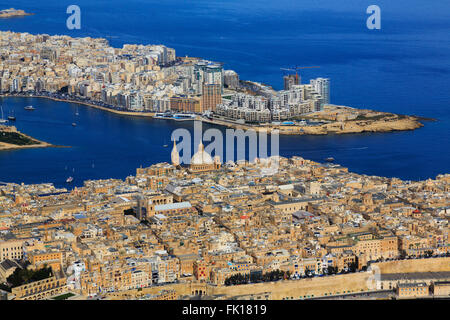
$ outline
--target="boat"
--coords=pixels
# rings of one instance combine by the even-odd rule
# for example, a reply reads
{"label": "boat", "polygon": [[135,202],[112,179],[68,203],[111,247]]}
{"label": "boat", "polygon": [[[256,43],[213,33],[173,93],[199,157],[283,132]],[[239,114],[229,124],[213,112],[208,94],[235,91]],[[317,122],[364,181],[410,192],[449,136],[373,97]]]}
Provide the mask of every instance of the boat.
{"label": "boat", "polygon": [[76,123],[72,123],[72,126],[76,126],[77,124]]}
{"label": "boat", "polygon": [[196,116],[195,114],[191,114],[177,113],[179,114],[174,114],[173,117],[176,121],[193,120],[194,120]]}
{"label": "boat", "polygon": [[165,113],[156,113],[154,117],[152,118],[157,119],[173,119],[173,116],[171,114]]}
{"label": "boat", "polygon": [[34,107],[30,105],[31,106],[27,106],[23,108],[26,110],[35,110],[35,108]]}
{"label": "boat", "polygon": [[73,181],[73,177],[69,176],[71,177],[69,177],[66,179],[66,183],[71,183]]}
{"label": "boat", "polygon": [[3,124],[8,122],[8,121],[7,119],[3,119],[3,109],[1,105],[0,107],[1,113],[0,124]]}
{"label": "boat", "polygon": [[327,162],[333,162],[335,159],[333,157],[329,157],[325,159]]}
{"label": "boat", "polygon": [[15,121],[16,119],[15,114],[14,116],[14,111],[11,112],[13,113],[10,113],[9,117],[8,115],[8,120]]}
{"label": "boat", "polygon": [[168,145],[166,144],[164,144],[163,147],[168,147]]}

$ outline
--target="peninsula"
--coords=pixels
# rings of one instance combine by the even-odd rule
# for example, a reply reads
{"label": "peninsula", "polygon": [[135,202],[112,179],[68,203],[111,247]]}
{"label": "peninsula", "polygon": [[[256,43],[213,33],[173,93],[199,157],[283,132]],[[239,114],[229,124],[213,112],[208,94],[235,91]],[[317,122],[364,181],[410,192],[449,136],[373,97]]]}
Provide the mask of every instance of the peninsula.
{"label": "peninsula", "polygon": [[419,117],[393,114],[330,104],[330,78],[311,79],[309,83],[302,84],[299,74],[284,75],[284,89],[277,91],[268,85],[256,82],[240,80],[238,74],[232,70],[224,70],[223,64],[193,57],[177,57],[174,49],[161,45],[144,45],[126,44],[121,48],[111,47],[105,38],[74,38],[62,35],[52,36],[46,34],[34,35],[26,33],[0,32],[0,95],[31,96],[78,103],[125,115],[142,116],[179,120],[178,114],[183,114],[183,120],[200,120],[214,124],[238,128],[251,128],[256,130],[279,129],[280,134],[311,134],[315,135],[413,130],[423,126]]}
{"label": "peninsula", "polygon": [[0,10],[0,18],[7,18],[18,17],[23,16],[34,15],[34,13],[28,13],[23,10],[11,8],[8,9]]}
{"label": "peninsula", "polygon": [[46,147],[53,147],[53,145],[33,138],[19,131],[13,126],[6,126],[0,125],[0,150],[19,149],[27,148]]}
{"label": "peninsula", "polygon": [[435,119],[426,119],[414,116],[401,115],[364,109],[357,109],[344,106],[325,105],[323,110],[304,115],[301,118],[283,122],[275,122],[267,124],[246,124],[231,120],[219,117],[215,117],[211,120],[202,118],[202,120],[209,123],[222,125],[238,129],[247,129],[251,128],[257,131],[279,129],[279,134],[292,135],[317,135],[358,133],[367,132],[384,132],[414,130],[424,125],[419,121],[432,121]]}

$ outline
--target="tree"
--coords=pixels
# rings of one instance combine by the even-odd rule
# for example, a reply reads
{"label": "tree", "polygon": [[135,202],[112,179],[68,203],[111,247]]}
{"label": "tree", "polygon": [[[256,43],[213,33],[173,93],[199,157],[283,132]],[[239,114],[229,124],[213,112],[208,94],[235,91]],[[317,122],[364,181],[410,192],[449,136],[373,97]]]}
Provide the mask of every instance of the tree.
{"label": "tree", "polygon": [[52,271],[51,267],[44,266],[44,267],[40,269],[36,270],[29,270],[25,268],[24,269],[16,268],[12,274],[7,278],[7,282],[13,287],[21,286],[21,285],[36,281],[42,280],[48,278],[52,275]]}
{"label": "tree", "polygon": [[258,272],[254,272],[250,274],[250,282],[253,283],[259,282],[262,281],[263,276],[262,273]]}
{"label": "tree", "polygon": [[244,284],[253,283],[262,281],[264,282],[277,281],[285,279],[289,279],[291,275],[290,271],[274,270],[273,271],[267,272],[263,274],[258,272],[243,275],[239,273],[231,276],[225,279],[224,283],[226,286]]}
{"label": "tree", "polygon": [[356,271],[358,267],[357,263],[355,262],[351,262],[348,266],[349,272],[356,272]]}
{"label": "tree", "polygon": [[328,266],[326,270],[328,271],[326,272],[330,275],[335,274],[338,272],[338,268],[337,267],[329,266]]}
{"label": "tree", "polygon": [[313,275],[313,271],[311,270],[307,267],[305,269],[305,275],[308,277],[312,277]]}
{"label": "tree", "polygon": [[11,292],[11,287],[10,287],[7,285],[3,283],[0,283],[0,290],[5,290],[3,291]]}

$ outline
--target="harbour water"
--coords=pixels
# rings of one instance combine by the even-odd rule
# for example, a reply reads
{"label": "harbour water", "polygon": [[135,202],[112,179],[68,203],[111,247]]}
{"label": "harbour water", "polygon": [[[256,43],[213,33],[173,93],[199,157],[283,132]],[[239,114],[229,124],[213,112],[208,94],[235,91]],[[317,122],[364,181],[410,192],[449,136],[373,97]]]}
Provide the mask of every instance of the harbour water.
{"label": "harbour water", "polygon": [[[280,136],[280,154],[284,156],[298,155],[321,162],[328,157],[356,172],[410,179],[426,179],[450,171],[449,124],[450,84],[450,42],[448,37],[450,4],[443,2],[429,7],[426,1],[377,1],[382,10],[382,30],[370,31],[365,26],[367,4],[352,1],[352,5],[335,4],[331,1],[320,1],[320,9],[299,1],[178,1],[130,0],[125,3],[120,1],[76,1],[82,11],[82,30],[68,30],[65,25],[67,4],[54,0],[43,3],[20,0],[14,2],[14,7],[37,14],[28,17],[0,20],[0,30],[20,32],[59,34],[74,36],[106,37],[114,47],[127,43],[161,43],[176,49],[178,55],[198,56],[225,63],[225,68],[237,71],[242,79],[261,81],[281,90],[283,74],[280,67],[319,65],[320,69],[307,69],[302,74],[303,82],[318,76],[331,78],[331,103],[436,118],[438,122],[426,122],[424,127],[414,131],[389,133],[318,136]],[[170,134],[177,127],[193,128],[192,121],[179,122],[122,116],[75,104],[34,98],[6,98],[1,101],[5,114],[14,108],[17,128],[27,134],[56,145],[67,145],[72,147],[0,151],[0,181],[33,183],[50,182],[63,186],[68,175],[74,177],[73,185],[80,185],[84,179],[123,178],[135,172],[135,167],[170,160]],[[29,104],[35,106],[37,110],[29,111],[22,109]],[[0,2],[0,7],[11,7],[10,3]]]}

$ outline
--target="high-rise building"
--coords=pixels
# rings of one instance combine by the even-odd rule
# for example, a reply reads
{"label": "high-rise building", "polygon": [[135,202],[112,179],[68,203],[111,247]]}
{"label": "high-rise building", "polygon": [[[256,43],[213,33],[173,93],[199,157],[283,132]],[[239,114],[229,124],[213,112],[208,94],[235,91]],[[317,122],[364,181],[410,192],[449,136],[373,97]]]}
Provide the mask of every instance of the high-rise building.
{"label": "high-rise building", "polygon": [[288,75],[284,76],[284,90],[290,90],[293,85],[297,85],[300,84],[301,80],[300,81],[300,76],[292,74],[290,75]]}
{"label": "high-rise building", "polygon": [[219,84],[204,84],[203,87],[202,101],[202,105],[203,111],[209,110],[210,111],[215,111],[217,106],[217,105],[222,103],[221,88]]}
{"label": "high-rise building", "polygon": [[310,80],[310,83],[315,91],[322,97],[321,100],[321,105],[328,104],[330,103],[330,79],[326,78],[316,78],[318,79],[314,79]]}
{"label": "high-rise building", "polygon": [[224,82],[223,75],[223,69],[222,65],[214,63],[207,61],[200,61],[195,64],[194,69],[194,81],[196,84],[196,93],[202,94],[203,84],[219,84],[222,93],[223,84]]}

